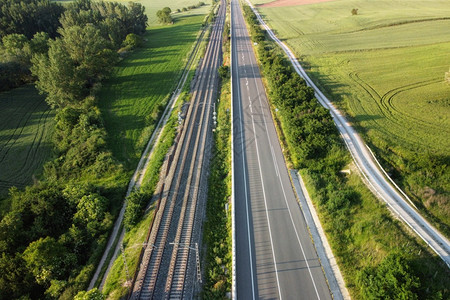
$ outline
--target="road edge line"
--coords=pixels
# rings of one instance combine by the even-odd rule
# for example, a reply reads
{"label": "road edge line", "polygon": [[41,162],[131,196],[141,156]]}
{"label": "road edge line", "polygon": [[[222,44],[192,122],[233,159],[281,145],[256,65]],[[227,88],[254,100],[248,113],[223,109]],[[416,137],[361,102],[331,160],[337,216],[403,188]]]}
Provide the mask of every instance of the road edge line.
{"label": "road edge line", "polygon": [[232,5],[230,0],[230,87],[231,109],[231,155],[232,175],[231,173],[232,190],[231,194],[232,200],[232,210],[231,214],[232,222],[232,277],[231,300],[237,300],[236,281],[236,246],[235,217],[235,185],[234,178],[235,180],[234,153],[234,116],[233,93],[233,34],[234,36],[233,30],[232,9],[233,11]]}

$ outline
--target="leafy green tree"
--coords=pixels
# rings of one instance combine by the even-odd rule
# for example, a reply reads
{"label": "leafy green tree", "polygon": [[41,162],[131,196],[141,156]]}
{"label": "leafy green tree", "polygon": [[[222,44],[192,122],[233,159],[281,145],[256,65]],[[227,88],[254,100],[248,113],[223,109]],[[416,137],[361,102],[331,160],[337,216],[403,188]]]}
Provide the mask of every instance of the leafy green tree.
{"label": "leafy green tree", "polygon": [[157,11],[156,16],[157,14],[158,20],[159,22],[164,24],[168,24],[173,22],[172,18],[170,14],[171,14],[171,9],[168,7],[166,7],[161,10]]}
{"label": "leafy green tree", "polygon": [[138,223],[143,214],[145,207],[147,203],[146,198],[144,193],[139,191],[134,191],[126,198],[127,204],[126,209],[124,215],[124,225],[128,230]]}
{"label": "leafy green tree", "polygon": [[79,102],[89,95],[90,89],[108,73],[117,58],[117,54],[111,49],[111,44],[101,36],[100,30],[91,25],[83,27],[75,26],[65,29],[60,30],[62,37],[50,42],[50,46],[48,56],[42,54],[34,56],[32,60],[33,66],[31,69],[33,73],[38,79],[36,85],[41,92],[47,94],[47,102],[53,107],[62,108],[70,104]]}
{"label": "leafy green tree", "polygon": [[34,35],[30,42],[30,46],[32,54],[45,54],[48,52],[49,46],[49,37],[48,33],[44,32],[39,32],[35,34]]}
{"label": "leafy green tree", "polygon": [[108,206],[108,200],[104,197],[97,194],[89,194],[81,197],[78,203],[77,207],[77,211],[74,216],[74,222],[77,224],[84,225],[87,229],[88,233],[92,236],[96,235],[104,230],[103,226],[103,222]]}
{"label": "leafy green tree", "polygon": [[4,0],[0,2],[0,37],[2,37],[13,33],[22,34],[31,39],[36,32],[45,32],[49,34],[49,36],[54,37],[57,35],[57,28],[60,26],[59,19],[64,10],[63,6],[56,2],[47,0]]}
{"label": "leafy green tree", "polygon": [[10,255],[1,252],[0,257],[0,299],[17,299],[24,295],[31,295],[33,290],[37,291],[41,291],[40,287],[35,284],[34,278],[31,273],[27,270],[25,263],[20,254]]}
{"label": "leafy green tree", "polygon": [[142,38],[139,36],[133,33],[131,33],[127,35],[125,40],[123,43],[124,46],[130,49],[133,49],[141,46],[142,42]]}
{"label": "leafy green tree", "polygon": [[103,300],[107,298],[96,288],[95,288],[88,291],[81,291],[75,296],[74,300]]}
{"label": "leafy green tree", "polygon": [[2,42],[5,53],[11,57],[10,60],[17,61],[24,64],[28,64],[31,56],[31,51],[29,41],[25,35],[21,34],[10,34],[2,37]]}
{"label": "leafy green tree", "polygon": [[395,252],[390,254],[377,266],[373,268],[367,267],[358,274],[358,281],[362,294],[365,299],[418,299],[416,292],[420,285],[419,279],[412,272],[405,257],[401,253]]}
{"label": "leafy green tree", "polygon": [[23,257],[29,270],[30,270],[39,284],[49,284],[51,280],[65,278],[76,264],[76,256],[68,251],[66,248],[53,238],[49,237],[45,237],[31,243],[23,253]]}

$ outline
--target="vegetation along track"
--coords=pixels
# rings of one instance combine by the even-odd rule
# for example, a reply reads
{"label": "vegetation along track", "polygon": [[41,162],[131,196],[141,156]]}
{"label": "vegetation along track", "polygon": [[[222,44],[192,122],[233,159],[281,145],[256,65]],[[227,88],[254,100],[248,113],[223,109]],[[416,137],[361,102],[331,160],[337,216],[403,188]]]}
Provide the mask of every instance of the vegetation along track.
{"label": "vegetation along track", "polygon": [[206,193],[202,192],[206,177],[203,173],[209,159],[210,147],[212,115],[212,104],[216,94],[218,75],[217,71],[221,57],[222,34],[225,15],[225,5],[222,3],[214,26],[203,62],[198,72],[198,79],[195,86],[192,99],[182,128],[177,137],[174,151],[169,156],[169,163],[167,175],[163,183],[156,192],[160,194],[159,205],[136,280],[132,289],[131,299],[169,299],[191,298],[193,289],[191,285],[192,272],[189,272],[189,265],[196,257],[191,249],[196,249],[196,245],[193,241],[193,230],[197,221],[195,216],[202,215]]}

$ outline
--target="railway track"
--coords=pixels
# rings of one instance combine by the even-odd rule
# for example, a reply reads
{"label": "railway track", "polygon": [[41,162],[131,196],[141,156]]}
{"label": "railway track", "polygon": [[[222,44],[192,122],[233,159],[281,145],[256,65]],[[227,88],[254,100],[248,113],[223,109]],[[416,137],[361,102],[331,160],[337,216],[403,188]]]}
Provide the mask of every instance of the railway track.
{"label": "railway track", "polygon": [[[192,97],[183,126],[177,137],[174,150],[169,157],[168,171],[163,183],[158,186],[159,202],[157,211],[130,298],[135,299],[179,299],[192,297],[193,286],[187,278],[193,278],[192,274],[188,274],[189,266],[197,262],[197,268],[192,268],[198,272],[198,245],[192,241],[200,239],[194,237],[194,228],[198,222],[197,217],[204,207],[205,193],[198,193],[204,190],[203,186],[206,182],[205,167],[208,163],[210,148],[208,142],[211,138],[212,120],[212,107],[217,91],[218,74],[217,70],[221,59],[222,34],[225,15],[226,5],[222,1],[210,38],[204,59],[198,73]],[[201,279],[201,275],[197,273],[196,278]]]}

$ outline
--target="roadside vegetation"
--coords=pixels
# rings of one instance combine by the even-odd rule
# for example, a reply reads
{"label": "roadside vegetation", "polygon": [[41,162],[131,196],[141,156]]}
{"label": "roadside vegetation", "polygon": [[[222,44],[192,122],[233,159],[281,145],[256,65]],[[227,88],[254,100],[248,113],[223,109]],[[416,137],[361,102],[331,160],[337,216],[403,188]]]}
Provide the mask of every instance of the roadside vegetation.
{"label": "roadside vegetation", "polygon": [[214,137],[213,156],[211,162],[211,168],[208,183],[209,187],[208,192],[206,218],[203,235],[206,248],[205,263],[205,282],[203,288],[203,299],[227,299],[227,293],[231,293],[232,258],[231,223],[231,111],[231,85],[229,69],[230,63],[230,33],[229,6],[228,6],[223,35],[223,65],[219,68],[219,72],[221,79],[220,100],[216,103],[217,119],[217,126],[214,133]]}
{"label": "roadside vegetation", "polygon": [[[450,39],[450,8],[448,1],[434,0],[424,2],[418,1],[397,0],[393,1],[344,0],[307,5],[284,7],[263,7],[259,9],[280,38],[284,39],[301,60],[309,75],[338,107],[345,112],[391,176],[410,197],[422,213],[446,236],[450,236],[450,158],[448,152],[450,141],[447,137],[450,133],[450,85],[444,79],[449,67]],[[351,13],[351,8],[358,10],[356,14]]]}
{"label": "roadside vegetation", "polygon": [[[280,48],[272,41],[267,40],[257,21],[255,16],[248,6],[244,6],[246,18],[253,41],[258,42],[256,48],[269,95],[272,111],[285,151],[285,155],[293,168],[299,169],[306,183],[323,226],[352,298],[357,299],[447,299],[450,295],[450,274],[447,266],[418,239],[400,222],[394,218],[388,210],[364,185],[343,143],[328,111],[322,107],[314,97],[313,91],[294,70]],[[350,174],[341,170],[350,170]]]}

